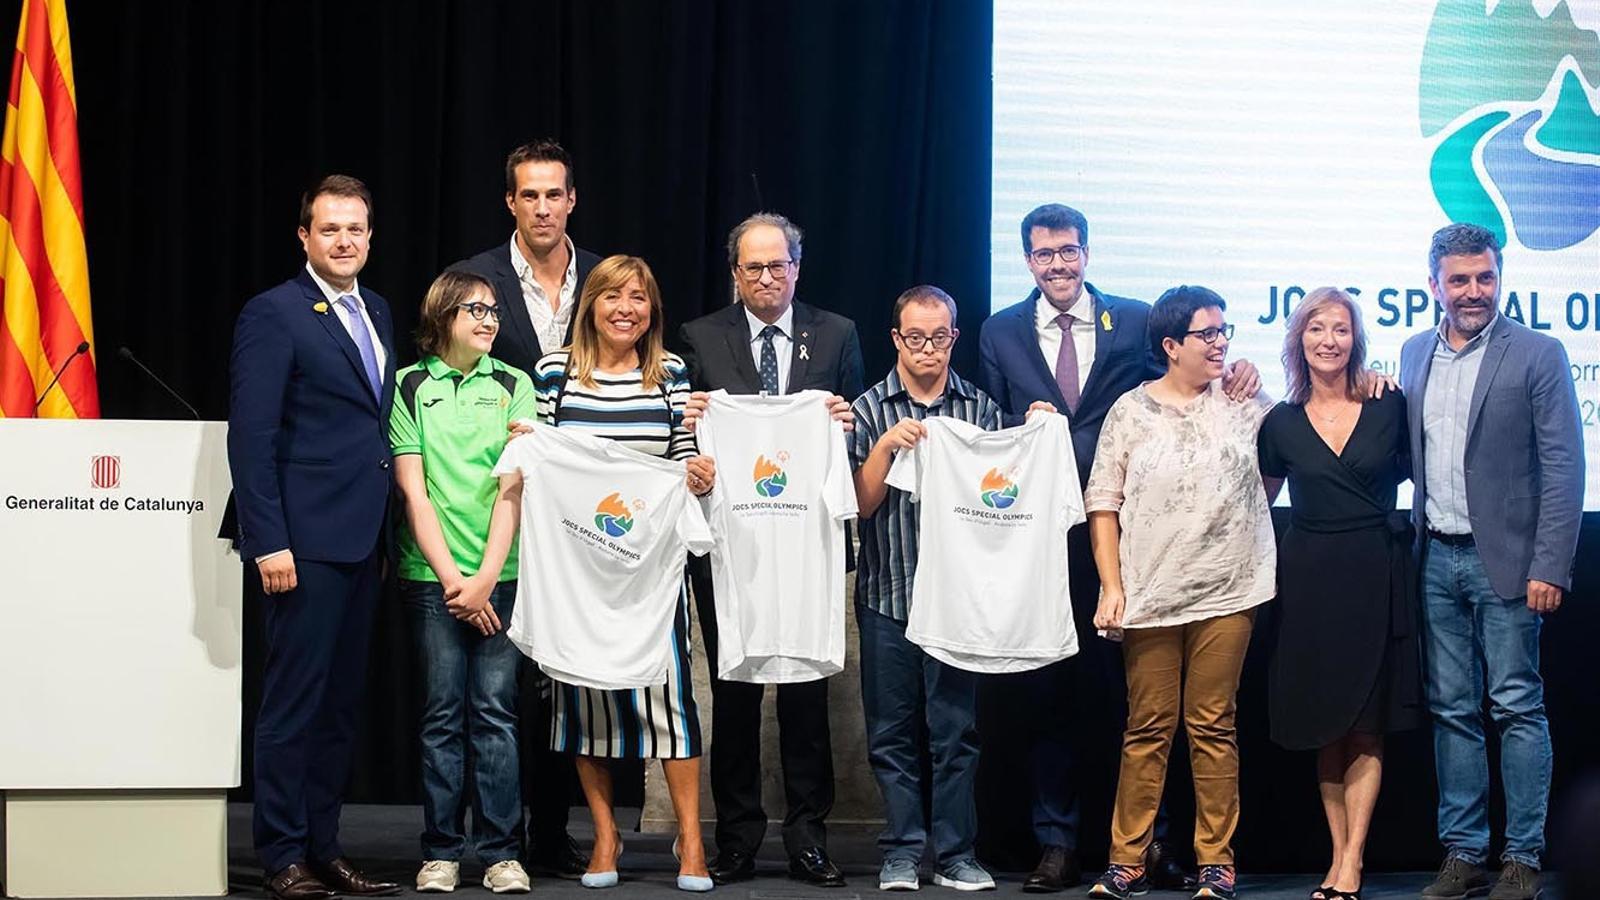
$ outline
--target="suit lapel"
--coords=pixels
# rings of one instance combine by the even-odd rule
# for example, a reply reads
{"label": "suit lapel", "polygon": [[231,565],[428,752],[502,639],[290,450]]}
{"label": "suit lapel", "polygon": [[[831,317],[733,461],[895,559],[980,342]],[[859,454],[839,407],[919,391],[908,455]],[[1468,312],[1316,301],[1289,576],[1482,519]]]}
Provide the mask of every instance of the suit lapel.
{"label": "suit lapel", "polygon": [[734,369],[738,376],[743,381],[741,393],[756,393],[760,391],[760,378],[751,354],[751,341],[743,305],[736,302],[729,307],[725,336]]}
{"label": "suit lapel", "polygon": [[1066,402],[1042,352],[1036,335],[1035,312],[1040,293],[1036,287],[1029,295],[1028,301],[1019,311],[1013,323],[1020,351],[1042,383],[1046,385],[1050,401],[1056,409],[1066,414]]}
{"label": "suit lapel", "polygon": [[1085,408],[1090,398],[1102,379],[1097,377],[1105,368],[1113,340],[1114,330],[1117,325],[1117,314],[1104,298],[1086,285],[1085,289],[1091,290],[1092,301],[1092,324],[1095,337],[1095,353],[1089,374],[1080,393],[1079,410]]}
{"label": "suit lapel", "polygon": [[509,253],[516,252],[514,245],[509,245],[498,254],[495,267],[494,289],[501,305],[502,324],[508,324],[517,338],[532,350],[532,358],[536,360],[547,350],[541,346],[532,324],[522,290],[522,285],[509,259]]}
{"label": "suit lapel", "polygon": [[1484,356],[1474,388],[1469,410],[1469,416],[1467,424],[1467,442],[1469,446],[1489,388],[1501,363],[1506,355],[1510,338],[1510,330],[1504,327],[1496,327],[1492,338],[1484,349]]}
{"label": "suit lapel", "polygon": [[[318,320],[331,339],[336,343],[350,364],[359,381],[362,394],[371,399],[374,404],[379,403],[378,398],[373,398],[366,373],[357,348],[344,326],[316,285],[312,283],[303,286],[311,312]],[[315,306],[324,303],[324,311],[318,312]],[[387,381],[392,380],[387,378],[384,390],[387,390]],[[393,353],[387,355],[392,359]]]}
{"label": "suit lapel", "polygon": [[795,332],[790,335],[791,343],[791,360],[788,380],[783,393],[795,393],[796,385],[803,384],[810,365],[810,346],[814,339],[812,315],[809,308],[797,302],[794,306],[793,328]]}

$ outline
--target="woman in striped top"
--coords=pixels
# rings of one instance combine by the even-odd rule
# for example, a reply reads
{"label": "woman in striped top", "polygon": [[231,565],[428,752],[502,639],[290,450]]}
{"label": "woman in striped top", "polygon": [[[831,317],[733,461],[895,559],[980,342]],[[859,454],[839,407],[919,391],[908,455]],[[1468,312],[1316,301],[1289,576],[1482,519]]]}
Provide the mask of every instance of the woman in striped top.
{"label": "woman in striped top", "polygon": [[[648,266],[637,257],[612,256],[599,263],[586,279],[576,311],[572,345],[540,358],[533,373],[538,414],[543,422],[620,441],[633,450],[687,462],[689,490],[700,495],[711,490],[716,472],[710,458],[697,455],[693,436],[683,425],[683,411],[690,392],[684,361],[664,349],[662,304],[658,286]],[[622,847],[611,807],[612,785],[607,759],[660,758],[679,824],[680,890],[711,890],[699,825],[699,759],[702,749],[698,714],[690,683],[687,595],[679,604],[671,638],[675,663],[665,684],[647,689],[605,691],[556,683],[551,749],[575,754],[579,777],[594,819],[596,839],[584,885],[603,888],[616,884],[616,862]]]}

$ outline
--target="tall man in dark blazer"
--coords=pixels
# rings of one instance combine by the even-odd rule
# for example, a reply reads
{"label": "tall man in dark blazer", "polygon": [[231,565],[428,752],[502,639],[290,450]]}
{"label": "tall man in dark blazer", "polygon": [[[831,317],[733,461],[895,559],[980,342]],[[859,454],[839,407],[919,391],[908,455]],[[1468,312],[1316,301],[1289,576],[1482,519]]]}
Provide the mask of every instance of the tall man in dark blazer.
{"label": "tall man in dark blazer", "polygon": [[[1021,302],[993,314],[981,327],[979,384],[1001,407],[1007,425],[1019,424],[1031,405],[1043,400],[1068,417],[1080,481],[1086,484],[1104,419],[1112,404],[1128,390],[1164,374],[1164,364],[1155,359],[1146,333],[1150,307],[1141,301],[1104,294],[1083,279],[1089,258],[1087,221],[1079,211],[1057,203],[1034,208],[1021,222],[1023,257],[1037,285]],[[1028,892],[1054,892],[1078,883],[1081,875],[1076,853],[1079,819],[1075,744],[1083,740],[1080,717],[1057,712],[1030,716],[1027,735],[1034,786],[1033,829],[1041,848],[1039,863],[1022,886]],[[1117,645],[1090,638],[1077,657],[1010,678],[1022,692],[1030,709],[1058,711],[1121,689],[1121,662]],[[1085,525],[1069,531],[1070,586],[1079,634],[1092,635],[1099,585]],[[1186,880],[1182,870],[1157,839],[1146,856],[1150,877],[1159,889],[1182,889]],[[1235,362],[1226,380],[1230,395],[1251,396],[1260,385],[1252,364]]]}
{"label": "tall man in dark blazer", "polygon": [[[490,282],[503,318],[492,356],[530,374],[541,356],[570,343],[574,310],[588,274],[600,260],[596,254],[576,247],[567,233],[567,221],[577,202],[573,165],[569,154],[553,140],[537,140],[515,148],[505,161],[506,207],[516,220],[512,238],[453,265],[452,269],[474,273]],[[577,782],[572,757],[549,750],[548,731],[551,718],[547,678],[529,661],[522,667],[519,739],[524,800],[528,810],[527,863],[534,869],[569,878],[580,878],[589,862],[567,831],[570,802]]]}
{"label": "tall man in dark blazer", "polygon": [[[692,387],[698,392],[723,389],[735,394],[792,393],[808,389],[827,390],[835,417],[849,422],[849,401],[863,391],[863,363],[855,323],[843,317],[794,301],[802,253],[802,232],[781,215],[760,212],[737,225],[730,234],[727,253],[738,302],[684,325],[680,332]],[[826,852],[825,820],[833,805],[834,785],[828,714],[828,682],[824,680],[778,685],[777,698],[781,761],[788,807],[782,832],[791,876],[820,886],[842,886],[845,880]],[[750,878],[768,820],[761,802],[760,733],[763,686],[712,677],[713,704],[710,777],[717,818],[715,833],[718,855],[709,869],[720,885]],[[710,568],[704,557],[695,559],[690,570],[707,655],[714,674],[717,640]],[[705,408],[702,393],[691,400],[691,413]]]}
{"label": "tall man in dark blazer", "polygon": [[[1497,237],[1478,225],[1452,224],[1434,233],[1429,253],[1430,287],[1443,317],[1438,327],[1407,339],[1401,354],[1401,382],[1407,397],[1415,495],[1412,510],[1421,561],[1427,696],[1432,717],[1439,794],[1437,831],[1448,855],[1438,876],[1420,895],[1431,900],[1449,900],[1486,893],[1496,900],[1530,900],[1538,896],[1552,764],[1552,748],[1539,669],[1539,643],[1543,617],[1556,611],[1570,587],[1583,504],[1585,470],[1579,408],[1563,344],[1498,313],[1501,255]],[[1503,865],[1496,884],[1486,868],[1491,838],[1488,814],[1490,783],[1483,716],[1485,681],[1491,718],[1499,734],[1506,817]]]}
{"label": "tall man in dark blazer", "polygon": [[350,765],[380,579],[380,555],[392,478],[387,430],[395,373],[392,318],[384,298],[356,282],[368,255],[372,205],[370,191],[356,178],[336,175],[325,178],[303,196],[298,233],[308,258],[304,272],[248,301],[237,321],[232,354],[228,447],[241,555],[261,577],[267,654],[255,734],[254,839],[272,896],[289,900],[345,895],[372,896],[399,893],[399,885],[369,880],[346,860],[338,839],[339,814]]}

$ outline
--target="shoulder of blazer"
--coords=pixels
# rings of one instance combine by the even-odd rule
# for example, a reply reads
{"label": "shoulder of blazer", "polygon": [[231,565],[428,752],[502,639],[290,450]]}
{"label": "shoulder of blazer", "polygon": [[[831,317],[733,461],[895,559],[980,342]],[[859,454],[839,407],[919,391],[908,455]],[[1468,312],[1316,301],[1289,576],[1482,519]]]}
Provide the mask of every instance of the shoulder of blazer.
{"label": "shoulder of blazer", "polygon": [[730,303],[729,305],[691,320],[682,326],[683,333],[691,340],[701,340],[721,335],[729,330],[745,326],[742,304]]}
{"label": "shoulder of blazer", "polygon": [[990,341],[1001,336],[997,333],[992,333],[990,329],[1003,330],[1008,327],[1021,328],[1031,335],[1033,327],[1034,311],[1039,291],[1036,287],[1023,300],[992,313],[980,326],[980,340],[987,336]]}
{"label": "shoulder of blazer", "polygon": [[795,328],[821,329],[834,329],[842,334],[847,333],[856,326],[854,321],[840,314],[795,301]]}
{"label": "shoulder of blazer", "polygon": [[503,242],[470,257],[456,262],[448,267],[448,271],[462,271],[488,278],[500,276],[515,276],[509,256],[509,242]]}
{"label": "shoulder of blazer", "polygon": [[574,245],[577,260],[575,278],[576,276],[575,293],[580,294],[589,274],[602,259],[599,255]]}

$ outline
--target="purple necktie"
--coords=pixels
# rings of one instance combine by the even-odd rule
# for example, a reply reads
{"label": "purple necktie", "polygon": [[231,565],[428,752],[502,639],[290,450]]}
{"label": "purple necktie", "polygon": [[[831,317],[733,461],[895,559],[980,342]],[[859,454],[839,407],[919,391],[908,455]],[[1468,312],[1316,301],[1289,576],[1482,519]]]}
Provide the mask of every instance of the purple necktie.
{"label": "purple necktie", "polygon": [[1074,317],[1069,313],[1062,312],[1055,318],[1061,333],[1061,341],[1056,362],[1055,376],[1069,413],[1075,412],[1080,399],[1079,377],[1079,365],[1075,342],[1071,333],[1071,327]]}
{"label": "purple necktie", "polygon": [[381,377],[379,373],[374,346],[369,332],[361,315],[357,299],[351,295],[342,295],[337,301],[349,314],[348,331],[357,348],[371,389],[376,400],[381,401]]}

